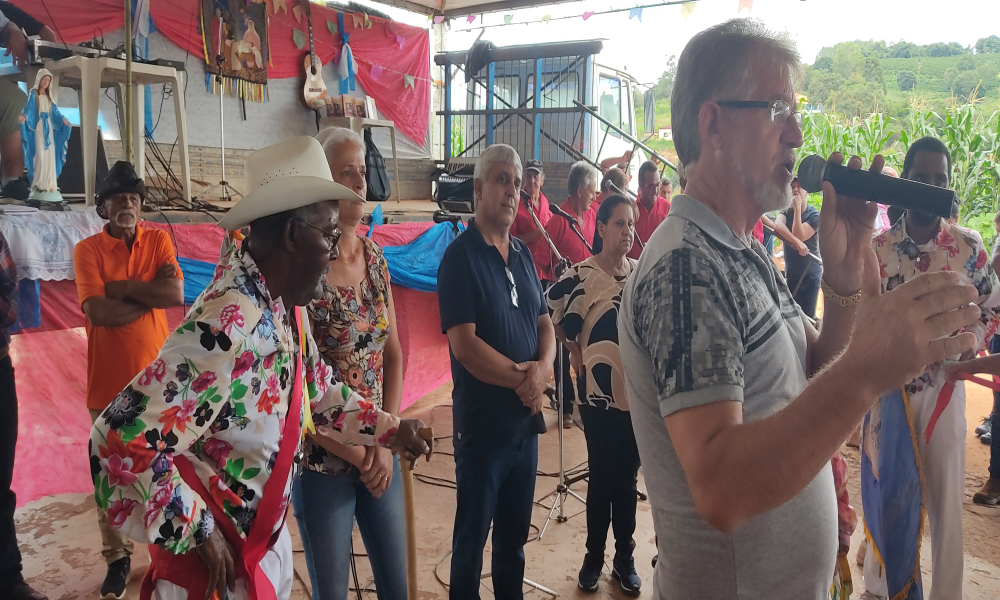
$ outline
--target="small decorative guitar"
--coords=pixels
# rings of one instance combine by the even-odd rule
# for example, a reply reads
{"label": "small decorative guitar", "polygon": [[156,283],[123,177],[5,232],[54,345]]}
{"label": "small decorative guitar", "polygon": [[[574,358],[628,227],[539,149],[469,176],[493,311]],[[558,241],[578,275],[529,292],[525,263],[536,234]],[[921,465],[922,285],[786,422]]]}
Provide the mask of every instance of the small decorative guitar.
{"label": "small decorative guitar", "polygon": [[322,108],[326,104],[327,94],[327,89],[321,73],[322,64],[315,51],[310,6],[310,0],[305,0],[304,2],[308,25],[310,52],[304,59],[304,65],[305,81],[303,91],[303,101],[307,108],[314,109]]}

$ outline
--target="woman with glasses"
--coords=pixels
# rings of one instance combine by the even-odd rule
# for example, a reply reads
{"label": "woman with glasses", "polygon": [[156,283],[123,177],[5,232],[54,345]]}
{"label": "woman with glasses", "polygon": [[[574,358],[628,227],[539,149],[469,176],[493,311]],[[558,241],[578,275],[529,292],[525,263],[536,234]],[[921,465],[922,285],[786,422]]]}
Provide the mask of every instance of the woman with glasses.
{"label": "woman with glasses", "polygon": [[[313,589],[312,600],[344,600],[348,597],[353,525],[356,518],[372,567],[379,600],[406,600],[405,516],[398,459],[384,448],[345,446],[325,441],[323,445],[306,444],[305,470],[293,487],[293,501]],[[364,203],[340,202],[339,231],[332,233],[340,255],[331,262],[323,286],[323,296],[309,306],[313,335],[326,362],[334,369],[334,380],[344,382],[372,406],[397,415],[401,404],[403,370],[401,347],[396,326],[387,265],[381,249],[370,238],[354,233],[364,214]],[[345,185],[364,198],[367,190],[364,143],[356,133],[343,127],[325,128],[317,137],[323,146],[335,181]]]}
{"label": "woman with glasses", "polygon": [[604,552],[609,525],[613,525],[616,551],[611,573],[626,594],[638,595],[641,585],[633,560],[633,534],[636,526],[637,478],[640,461],[625,394],[624,374],[619,353],[617,318],[623,289],[637,262],[627,256],[634,243],[637,205],[621,195],[612,195],[603,201],[597,213],[597,233],[594,245],[594,255],[573,266],[547,293],[557,337],[569,346],[572,365],[579,379],[580,412],[588,448],[590,475],[587,499],[587,536],[585,560],[579,574],[579,588],[589,592],[595,591],[604,565]]}

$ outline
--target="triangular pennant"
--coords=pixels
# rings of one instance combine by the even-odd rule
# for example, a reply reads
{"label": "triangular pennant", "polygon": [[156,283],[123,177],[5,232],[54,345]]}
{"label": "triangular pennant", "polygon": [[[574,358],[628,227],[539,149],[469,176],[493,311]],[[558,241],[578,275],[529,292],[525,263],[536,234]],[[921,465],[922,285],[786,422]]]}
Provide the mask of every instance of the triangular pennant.
{"label": "triangular pennant", "polygon": [[445,17],[442,15],[437,15],[433,17],[433,20],[434,24],[440,24],[444,21]]}
{"label": "triangular pennant", "polygon": [[401,35],[395,35],[395,40],[400,50],[402,50],[404,45],[405,41],[406,38]]}
{"label": "triangular pennant", "polygon": [[583,13],[582,17],[585,21],[595,14],[593,11],[587,11]]}
{"label": "triangular pennant", "polygon": [[277,15],[279,7],[283,12],[287,15],[288,10],[286,2],[282,0],[272,0],[272,14]]}
{"label": "triangular pennant", "polygon": [[378,65],[372,65],[370,72],[372,79],[377,81],[383,73],[383,68]]}
{"label": "triangular pennant", "polygon": [[739,0],[738,9],[738,13],[743,11],[744,8],[746,8],[748,13],[752,12],[753,0]]}
{"label": "triangular pennant", "polygon": [[293,41],[296,46],[299,50],[303,50],[307,40],[307,38],[305,34],[299,30],[293,28],[292,33]]}
{"label": "triangular pennant", "polygon": [[331,35],[338,35],[338,28],[337,23],[327,20],[326,23],[327,28]]}
{"label": "triangular pennant", "polygon": [[365,12],[363,22],[365,30],[366,29],[370,29],[373,25],[369,15]]}
{"label": "triangular pennant", "polygon": [[303,10],[301,5],[298,4],[292,8],[292,12],[297,22],[297,23],[301,24],[302,14],[303,16]]}
{"label": "triangular pennant", "polygon": [[470,23],[474,22],[474,21],[476,18],[476,16],[471,14],[467,16],[467,22]]}
{"label": "triangular pennant", "polygon": [[638,18],[639,22],[643,21],[642,20],[642,7],[637,7],[631,9],[629,13],[629,21],[633,18]]}
{"label": "triangular pennant", "polygon": [[363,27],[364,21],[360,15],[356,14],[352,14],[353,28],[356,29],[360,29]]}
{"label": "triangular pennant", "polygon": [[681,5],[681,11],[685,19],[689,18],[693,13],[695,9],[696,3],[694,2],[687,2]]}
{"label": "triangular pennant", "polygon": [[406,73],[404,76],[404,88],[413,88],[414,86],[415,77]]}
{"label": "triangular pennant", "polygon": [[551,19],[551,15],[544,15],[541,20],[544,22],[548,24],[549,23]]}
{"label": "triangular pennant", "polygon": [[514,16],[511,14],[506,14],[508,15],[504,15],[504,22],[506,25],[510,25]]}

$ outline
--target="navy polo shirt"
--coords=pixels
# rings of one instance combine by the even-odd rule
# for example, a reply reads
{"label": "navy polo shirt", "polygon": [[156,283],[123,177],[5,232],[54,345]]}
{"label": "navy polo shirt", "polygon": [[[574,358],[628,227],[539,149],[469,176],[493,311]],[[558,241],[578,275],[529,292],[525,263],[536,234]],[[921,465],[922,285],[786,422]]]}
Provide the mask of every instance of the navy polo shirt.
{"label": "navy polo shirt", "polygon": [[[529,249],[519,238],[511,237],[507,265],[496,247],[487,244],[474,222],[449,245],[442,259],[438,273],[438,299],[443,333],[456,325],[475,323],[477,337],[515,363],[538,360],[537,318],[548,313],[543,292]],[[541,413],[532,416],[513,389],[487,384],[475,378],[450,352],[454,386],[453,399],[454,443],[456,448],[491,450],[543,432],[544,422]],[[516,283],[518,306],[514,308],[511,297],[511,286],[504,267],[509,267]]]}

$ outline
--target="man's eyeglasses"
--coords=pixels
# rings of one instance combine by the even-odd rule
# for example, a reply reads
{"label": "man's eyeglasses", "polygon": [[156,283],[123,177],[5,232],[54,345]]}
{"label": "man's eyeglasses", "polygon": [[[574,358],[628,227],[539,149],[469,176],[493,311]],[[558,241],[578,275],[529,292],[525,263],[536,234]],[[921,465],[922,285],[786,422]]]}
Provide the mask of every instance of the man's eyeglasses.
{"label": "man's eyeglasses", "polygon": [[509,283],[510,289],[511,300],[513,307],[518,308],[518,294],[515,280],[512,272],[509,267],[505,267],[505,272]]}
{"label": "man's eyeglasses", "polygon": [[306,225],[320,231],[328,243],[331,250],[337,245],[342,234],[341,230],[339,228],[334,230],[334,232],[330,232],[311,223],[299,217],[293,217],[292,220]]}
{"label": "man's eyeglasses", "polygon": [[743,109],[756,108],[769,109],[772,122],[780,127],[784,127],[790,117],[794,118],[797,124],[801,127],[802,123],[802,114],[794,109],[787,101],[780,99],[773,101],[720,101],[716,103],[724,108]]}

